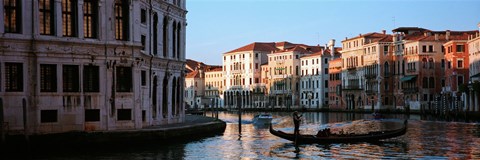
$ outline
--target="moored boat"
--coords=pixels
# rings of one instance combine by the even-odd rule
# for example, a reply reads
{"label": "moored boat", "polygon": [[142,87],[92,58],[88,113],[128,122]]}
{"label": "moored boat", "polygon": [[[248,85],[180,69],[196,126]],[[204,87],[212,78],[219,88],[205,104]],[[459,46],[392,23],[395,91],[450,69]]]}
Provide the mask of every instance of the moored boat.
{"label": "moored boat", "polygon": [[[403,126],[399,129],[384,131],[380,131],[372,132],[365,134],[344,134],[340,135],[336,134],[327,134],[326,136],[308,135],[298,135],[297,139],[297,143],[347,143],[364,142],[368,142],[379,141],[379,140],[392,138],[404,135],[407,129],[407,120],[405,120]],[[295,141],[295,137],[293,133],[286,133],[282,131],[273,129],[272,125],[270,125],[270,133],[278,137],[291,141]]]}

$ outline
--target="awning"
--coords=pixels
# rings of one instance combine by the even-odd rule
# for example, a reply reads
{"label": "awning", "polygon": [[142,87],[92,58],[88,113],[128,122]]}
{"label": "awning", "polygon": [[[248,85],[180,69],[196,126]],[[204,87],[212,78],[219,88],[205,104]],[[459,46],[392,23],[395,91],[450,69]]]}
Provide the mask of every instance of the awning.
{"label": "awning", "polygon": [[480,77],[480,73],[478,73],[474,75],[469,78],[475,78]]}
{"label": "awning", "polygon": [[405,82],[405,81],[409,81],[414,79],[418,76],[414,75],[408,75],[410,76],[405,76],[400,79],[400,81]]}

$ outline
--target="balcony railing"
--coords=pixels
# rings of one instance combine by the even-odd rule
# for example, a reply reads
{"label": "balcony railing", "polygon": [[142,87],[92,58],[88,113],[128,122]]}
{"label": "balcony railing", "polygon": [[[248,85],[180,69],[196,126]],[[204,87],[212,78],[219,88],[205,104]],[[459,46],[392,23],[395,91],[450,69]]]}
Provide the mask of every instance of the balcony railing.
{"label": "balcony railing", "polygon": [[353,85],[349,85],[351,86],[345,86],[341,89],[344,90],[359,90],[363,89],[359,86]]}
{"label": "balcony railing", "polygon": [[418,92],[418,88],[403,88],[403,92],[404,94],[413,93],[417,93]]}
{"label": "balcony railing", "polygon": [[377,77],[377,75],[375,74],[366,74],[365,77],[367,79],[373,79]]}

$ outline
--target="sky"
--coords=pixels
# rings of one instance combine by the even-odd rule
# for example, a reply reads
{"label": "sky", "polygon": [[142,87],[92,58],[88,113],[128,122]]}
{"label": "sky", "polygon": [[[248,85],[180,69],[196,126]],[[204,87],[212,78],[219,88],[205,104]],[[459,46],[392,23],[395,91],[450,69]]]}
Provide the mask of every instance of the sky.
{"label": "sky", "polygon": [[187,0],[187,15],[186,58],[198,61],[211,65],[222,65],[222,54],[254,42],[276,42],[285,41],[310,45],[325,45],[331,39],[336,39],[336,47],[341,47],[341,42],[346,37],[351,38],[363,33],[376,32],[380,33],[385,29],[389,34],[396,27],[419,27],[434,30],[478,30],[477,25],[480,21],[480,0],[359,0],[355,1],[351,0]]}

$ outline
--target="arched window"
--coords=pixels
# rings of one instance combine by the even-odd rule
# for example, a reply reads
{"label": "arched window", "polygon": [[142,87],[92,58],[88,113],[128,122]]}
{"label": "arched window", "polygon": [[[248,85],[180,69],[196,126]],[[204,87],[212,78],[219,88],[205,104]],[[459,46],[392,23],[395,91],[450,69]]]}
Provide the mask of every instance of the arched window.
{"label": "arched window", "polygon": [[430,77],[429,80],[429,88],[435,88],[435,82],[434,77]]}
{"label": "arched window", "polygon": [[434,62],[433,58],[430,58],[429,61],[429,68],[432,69],[434,68]]}
{"label": "arched window", "polygon": [[427,59],[425,58],[423,58],[422,61],[423,68],[427,68]]}
{"label": "arched window", "polygon": [[167,30],[168,32],[168,21],[167,17],[164,17],[163,22],[163,56],[165,59],[168,55],[168,38],[167,40],[168,35]]}
{"label": "arched window", "polygon": [[[168,93],[167,89],[168,85],[168,80],[167,75],[170,74],[166,72],[164,78],[163,82],[162,95],[163,95],[162,98],[162,112],[163,118],[167,118],[168,112]],[[195,94],[193,97],[195,97],[196,93]]]}
{"label": "arched window", "polygon": [[388,62],[385,62],[384,65],[384,75],[387,76],[388,76],[389,72],[389,66]]}
{"label": "arched window", "polygon": [[153,81],[152,97],[152,114],[153,118],[155,118],[157,114],[157,91],[158,83],[157,76],[154,76]]}
{"label": "arched window", "polygon": [[171,106],[171,115],[175,115],[173,114],[177,112],[175,110],[176,108],[176,94],[177,96],[176,90],[177,84],[176,77],[174,77],[172,83],[172,90],[171,94],[172,92],[171,101],[172,105]]}
{"label": "arched window", "polygon": [[427,77],[423,77],[423,88],[428,88],[428,78]]}
{"label": "arched window", "polygon": [[177,33],[177,26],[175,20],[172,24],[172,49],[173,53],[172,51],[172,58],[175,58],[176,56],[177,50],[176,46],[177,42],[176,40],[177,36],[176,31]]}
{"label": "arched window", "polygon": [[182,23],[178,22],[177,27],[177,55],[176,53],[177,57],[177,58],[181,58],[181,36],[182,38],[181,33],[181,24]]}
{"label": "arched window", "polygon": [[153,28],[153,55],[157,55],[158,49],[157,51],[158,43],[158,17],[157,13],[154,13],[153,20],[153,25],[154,23]]}

